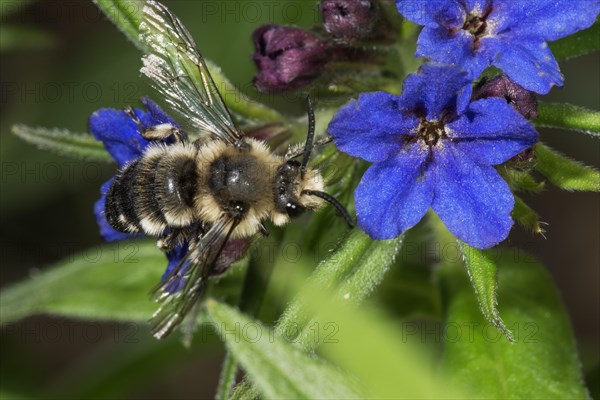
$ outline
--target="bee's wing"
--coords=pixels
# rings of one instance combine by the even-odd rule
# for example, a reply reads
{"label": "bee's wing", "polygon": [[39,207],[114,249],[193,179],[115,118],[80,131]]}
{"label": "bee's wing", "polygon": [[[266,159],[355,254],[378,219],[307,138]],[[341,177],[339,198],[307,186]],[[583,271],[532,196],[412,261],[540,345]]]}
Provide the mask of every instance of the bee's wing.
{"label": "bee's wing", "polygon": [[[221,253],[231,234],[238,224],[239,220],[224,216],[216,223],[190,247],[188,252],[179,263],[163,281],[153,291],[153,295],[161,304],[150,320],[153,334],[156,338],[161,339],[169,335],[182,321],[191,309],[198,301],[205,287],[212,268]],[[180,279],[185,283],[182,289],[174,293],[170,290]]]}
{"label": "bee's wing", "polygon": [[148,0],[143,10],[143,17],[140,27],[140,40],[150,48],[150,53],[141,58],[144,64],[140,71],[151,80],[154,87],[164,96],[167,103],[196,129],[210,132],[218,138],[233,144],[243,135],[232,120],[231,116],[220,95],[204,61],[198,50],[190,34],[178,18],[163,5],[153,0]]}

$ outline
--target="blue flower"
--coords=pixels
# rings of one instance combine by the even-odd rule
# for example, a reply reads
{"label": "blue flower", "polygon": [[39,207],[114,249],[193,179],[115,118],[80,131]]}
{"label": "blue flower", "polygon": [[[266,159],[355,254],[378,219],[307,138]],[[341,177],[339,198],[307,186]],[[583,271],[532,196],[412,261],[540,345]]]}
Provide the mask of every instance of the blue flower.
{"label": "blue flower", "polygon": [[470,102],[472,89],[468,75],[456,67],[425,64],[417,74],[412,74],[405,80],[403,92],[400,97],[384,92],[366,93],[342,107],[329,124],[329,130],[338,148],[347,153],[374,163],[366,172],[355,192],[355,200],[359,226],[375,239],[393,238],[418,223],[431,206],[451,232],[470,245],[479,248],[489,248],[505,239],[513,223],[510,214],[514,204],[514,198],[508,186],[493,167],[505,161],[534,144],[538,136],[532,125],[503,99],[489,98]]}
{"label": "blue flower", "polygon": [[426,57],[441,63],[458,65],[467,71],[471,79],[476,79],[486,67],[493,65],[503,70],[513,81],[527,89],[542,94],[548,93],[553,85],[562,86],[564,79],[546,41],[554,41],[591,26],[600,12],[600,0],[396,0],[397,9],[405,18],[425,27],[419,35],[416,56]]}

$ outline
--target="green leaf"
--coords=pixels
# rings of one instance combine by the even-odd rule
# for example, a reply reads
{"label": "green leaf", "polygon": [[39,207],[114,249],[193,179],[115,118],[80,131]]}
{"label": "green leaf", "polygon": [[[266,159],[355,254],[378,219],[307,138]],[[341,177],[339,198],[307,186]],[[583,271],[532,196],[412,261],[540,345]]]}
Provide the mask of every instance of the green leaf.
{"label": "green leaf", "polygon": [[142,51],[146,50],[146,46],[139,41],[139,26],[142,20],[143,8],[146,0],[93,0],[95,4],[99,7],[115,26],[120,29],[131,42]]}
{"label": "green leaf", "polygon": [[573,130],[585,133],[600,139],[600,112],[569,104],[563,103],[555,103],[539,102],[538,107],[538,117],[533,121],[537,126],[554,128],[567,129]]}
{"label": "green leaf", "polygon": [[226,305],[217,302],[213,300],[207,300],[206,305],[209,314],[226,345],[243,367],[251,379],[266,398],[292,398],[315,399],[330,398],[335,399],[358,398],[362,397],[357,390],[356,385],[337,369],[316,357],[312,357],[276,335],[272,335],[267,327],[259,322],[250,319]]}
{"label": "green leaf", "polygon": [[549,44],[549,46],[555,58],[560,61],[569,59],[595,52],[600,50],[600,25],[597,21],[592,27]]}
{"label": "green leaf", "polygon": [[512,212],[512,218],[519,222],[523,227],[532,231],[537,234],[542,234],[543,236],[544,230],[540,226],[538,214],[532,209],[519,197],[515,195],[514,197],[515,201],[515,205]]}
{"label": "green leaf", "polygon": [[4,289],[0,293],[0,324],[5,324],[33,314],[46,313],[78,318],[130,321],[146,321],[156,309],[156,305],[150,301],[148,293],[159,281],[166,265],[165,256],[151,243],[139,241],[129,241],[85,250],[56,265],[41,272],[24,281]]}
{"label": "green leaf", "polygon": [[86,160],[112,162],[112,158],[106,150],[101,142],[97,141],[89,134],[73,133],[65,129],[52,129],[39,127],[35,128],[19,124],[12,127],[12,132],[21,139],[42,149],[51,151],[58,154]]}
{"label": "green leaf", "polygon": [[44,49],[56,46],[57,40],[53,33],[44,31],[33,27],[28,26],[10,25],[6,24],[0,27],[0,51],[32,49]]}
{"label": "green leaf", "polygon": [[582,382],[581,368],[567,313],[551,280],[544,268],[523,251],[504,249],[496,252],[493,256],[498,267],[499,297],[503,317],[514,336],[514,343],[509,343],[482,318],[475,298],[468,282],[461,270],[455,266],[442,268],[438,271],[442,282],[450,294],[445,327],[443,356],[441,365],[442,369],[455,384],[471,392],[470,398],[506,399],[510,398],[533,399],[584,399],[588,397]]}
{"label": "green leaf", "polygon": [[572,191],[592,191],[596,192],[600,191],[600,172],[593,167],[589,167],[568,158],[541,143],[535,144],[535,150],[537,159],[536,170],[546,177],[552,183],[556,186],[562,189]]}
{"label": "green leaf", "polygon": [[504,324],[497,310],[497,298],[496,294],[497,284],[497,268],[490,251],[479,250],[459,241],[459,245],[464,258],[465,264],[482,313],[488,322],[499,330],[506,338],[510,342],[514,341],[512,334]]}

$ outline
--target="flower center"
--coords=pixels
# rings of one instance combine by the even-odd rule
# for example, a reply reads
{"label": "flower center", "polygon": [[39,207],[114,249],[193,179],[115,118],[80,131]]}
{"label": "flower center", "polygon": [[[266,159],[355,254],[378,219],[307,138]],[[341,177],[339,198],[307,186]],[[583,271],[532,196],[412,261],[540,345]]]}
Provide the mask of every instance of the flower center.
{"label": "flower center", "polygon": [[432,147],[436,145],[439,140],[447,137],[444,127],[444,121],[429,121],[422,119],[419,125],[418,130],[418,138],[422,140],[427,146]]}
{"label": "flower center", "polygon": [[474,14],[468,14],[465,22],[462,29],[467,31],[473,35],[476,40],[483,36],[485,32],[487,25],[486,20],[486,16],[482,16]]}

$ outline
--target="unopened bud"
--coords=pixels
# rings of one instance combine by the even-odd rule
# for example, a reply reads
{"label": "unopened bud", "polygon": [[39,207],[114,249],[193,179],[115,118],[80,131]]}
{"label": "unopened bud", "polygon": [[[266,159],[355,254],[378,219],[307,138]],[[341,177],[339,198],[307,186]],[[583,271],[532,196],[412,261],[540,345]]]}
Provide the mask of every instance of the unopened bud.
{"label": "unopened bud", "polygon": [[525,89],[512,81],[505,75],[499,75],[480,85],[475,91],[473,96],[474,100],[491,97],[497,97],[504,98],[510,104],[522,115],[529,120],[537,117],[537,100],[534,93]]}
{"label": "unopened bud", "polygon": [[318,77],[322,72],[328,61],[328,42],[313,34],[302,29],[273,25],[263,25],[253,33],[253,40],[255,47],[253,58],[260,72],[254,77],[254,84],[259,91],[266,92],[276,92],[298,88],[306,85]]}

